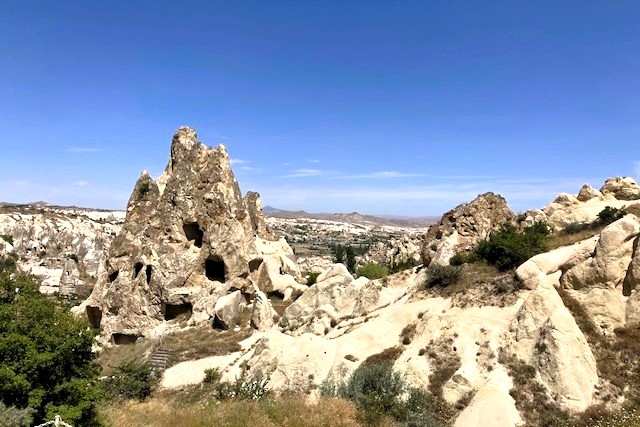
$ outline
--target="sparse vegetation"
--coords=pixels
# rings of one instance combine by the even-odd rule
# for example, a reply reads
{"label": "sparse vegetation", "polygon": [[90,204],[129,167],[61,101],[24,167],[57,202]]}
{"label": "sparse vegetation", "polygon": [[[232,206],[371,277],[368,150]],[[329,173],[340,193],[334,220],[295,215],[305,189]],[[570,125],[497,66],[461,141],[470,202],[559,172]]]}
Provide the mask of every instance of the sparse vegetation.
{"label": "sparse vegetation", "polygon": [[1,237],[3,240],[11,245],[14,245],[14,239],[12,235],[5,234],[1,234],[3,235],[0,235],[0,239]]}
{"label": "sparse vegetation", "polygon": [[141,197],[145,196],[150,190],[150,183],[147,181],[143,181],[145,182],[141,182],[138,186],[138,195]]}
{"label": "sparse vegetation", "polygon": [[357,276],[360,277],[364,276],[371,280],[379,279],[385,277],[389,274],[389,269],[385,266],[380,264],[374,263],[367,263],[357,269]]}
{"label": "sparse vegetation", "polygon": [[520,265],[533,256],[548,251],[548,238],[550,230],[546,223],[541,222],[537,222],[520,233],[516,227],[511,224],[505,224],[497,231],[492,233],[488,239],[479,243],[475,250],[478,257],[487,261],[489,264],[494,265],[501,271],[507,271]]}
{"label": "sparse vegetation", "polygon": [[134,360],[130,360],[118,366],[113,374],[103,381],[103,386],[112,399],[133,399],[142,400],[149,397],[158,380],[152,366],[147,363],[141,363]]}
{"label": "sparse vegetation", "polygon": [[460,267],[448,265],[433,264],[429,268],[425,285],[426,288],[441,287],[446,287],[457,283],[460,277]]}
{"label": "sparse vegetation", "polygon": [[[324,396],[332,397],[336,396],[354,402],[358,409],[358,420],[367,426],[378,426],[390,422],[390,418],[400,422],[409,422],[413,425],[435,426],[440,425],[430,412],[431,397],[422,390],[408,386],[402,376],[392,370],[392,363],[384,362],[376,363],[363,363],[346,382],[326,381],[320,389]],[[407,396],[406,400],[401,396]]]}
{"label": "sparse vegetation", "polygon": [[607,206],[598,214],[598,220],[601,224],[606,225],[610,224],[624,217],[625,213],[624,208],[619,209]]}
{"label": "sparse vegetation", "polygon": [[306,285],[309,286],[311,286],[315,284],[320,273],[314,272],[310,273],[309,274],[307,277]]}

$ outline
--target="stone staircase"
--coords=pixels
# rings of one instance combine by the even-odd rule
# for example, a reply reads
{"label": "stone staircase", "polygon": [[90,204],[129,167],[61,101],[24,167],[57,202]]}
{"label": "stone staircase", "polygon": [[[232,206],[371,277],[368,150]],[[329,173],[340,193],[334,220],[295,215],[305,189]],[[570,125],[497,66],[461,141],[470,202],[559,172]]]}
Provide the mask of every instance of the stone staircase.
{"label": "stone staircase", "polygon": [[152,355],[150,359],[150,362],[153,367],[159,371],[165,370],[168,365],[170,359],[170,355],[169,351],[162,347],[158,347]]}

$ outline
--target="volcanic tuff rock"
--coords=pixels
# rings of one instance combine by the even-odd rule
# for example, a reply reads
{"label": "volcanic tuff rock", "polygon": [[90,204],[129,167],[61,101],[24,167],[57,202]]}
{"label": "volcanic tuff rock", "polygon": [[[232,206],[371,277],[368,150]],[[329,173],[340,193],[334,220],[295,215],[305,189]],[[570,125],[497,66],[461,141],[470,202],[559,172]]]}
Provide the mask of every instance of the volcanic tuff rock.
{"label": "volcanic tuff rock", "polygon": [[455,253],[472,249],[479,240],[486,239],[492,231],[504,223],[513,221],[516,216],[508,207],[506,201],[502,196],[490,192],[480,195],[470,203],[460,205],[443,215],[439,222],[429,228],[423,241],[421,256],[424,266],[432,263],[441,264],[448,264],[450,259]]}
{"label": "volcanic tuff rock", "polygon": [[419,264],[421,259],[420,255],[423,235],[413,234],[406,234],[400,238],[392,238],[385,242],[378,242],[372,245],[366,253],[359,259],[359,264],[365,264],[371,262],[392,266],[404,265],[409,266]]}
{"label": "volcanic tuff rock", "polygon": [[215,306],[218,299],[236,290],[248,295],[267,285],[272,290],[291,295],[302,292],[301,286],[297,281],[299,272],[285,241],[267,241],[260,237],[271,238],[261,218],[259,197],[255,193],[247,196],[248,208],[231,169],[226,147],[220,145],[214,149],[200,143],[193,128],[181,127],[173,137],[169,162],[163,175],[155,182],[145,171],[140,177],[129,200],[126,217],[122,230],[112,243],[106,263],[107,269],[90,297],[82,306],[92,323],[101,325],[106,337],[111,336],[116,343],[133,341],[139,336],[151,334],[154,327],[164,327],[164,322],[182,315],[193,314],[192,321],[212,320],[217,315],[223,327],[228,327],[241,302],[235,297]]}
{"label": "volcanic tuff rock", "polygon": [[[67,207],[15,205],[2,206],[0,213],[0,254],[13,253],[18,257],[17,263],[20,270],[35,275],[42,280],[41,292],[46,293],[60,292],[64,294],[89,293],[97,278],[104,272],[106,255],[110,244],[119,230],[124,218],[124,212],[98,211]],[[13,244],[8,244],[5,239],[10,240]]]}
{"label": "volcanic tuff rock", "polygon": [[555,200],[543,208],[544,218],[539,218],[549,224],[553,230],[559,231],[574,224],[587,224],[596,221],[599,213],[607,206],[618,209],[627,208],[639,204],[633,200],[640,198],[640,188],[633,179],[617,177],[607,180],[599,192],[587,184],[581,188],[577,196],[565,193],[560,194]]}

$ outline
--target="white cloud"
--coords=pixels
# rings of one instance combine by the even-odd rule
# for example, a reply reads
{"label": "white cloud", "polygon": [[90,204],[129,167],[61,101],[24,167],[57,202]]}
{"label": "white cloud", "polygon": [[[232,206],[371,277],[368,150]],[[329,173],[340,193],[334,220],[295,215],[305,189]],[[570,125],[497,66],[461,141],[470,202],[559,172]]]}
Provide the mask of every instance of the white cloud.
{"label": "white cloud", "polygon": [[416,177],[420,177],[425,176],[424,174],[408,173],[401,172],[395,171],[378,171],[380,172],[375,172],[358,175],[351,175],[343,176],[340,178],[357,179],[378,179],[397,178]]}
{"label": "white cloud", "polygon": [[100,148],[86,147],[74,147],[72,148],[68,148],[67,151],[68,152],[79,154],[86,153],[95,153],[104,151],[104,150]]}
{"label": "white cloud", "polygon": [[313,163],[320,163],[320,160],[316,159],[309,159],[308,162]]}
{"label": "white cloud", "polygon": [[73,182],[74,187],[75,186],[82,187],[88,186],[90,185],[88,181],[87,181],[82,180]]}
{"label": "white cloud", "polygon": [[242,164],[250,163],[250,161],[242,159],[231,158],[230,161],[230,163],[231,165]]}
{"label": "white cloud", "polygon": [[312,169],[303,168],[299,169],[295,169],[291,174],[284,175],[280,178],[286,178],[307,177],[311,177],[326,176],[334,173],[330,171],[325,171],[317,169]]}
{"label": "white cloud", "polygon": [[261,172],[262,170],[262,169],[254,167],[248,166],[243,166],[239,169],[243,171],[256,172]]}

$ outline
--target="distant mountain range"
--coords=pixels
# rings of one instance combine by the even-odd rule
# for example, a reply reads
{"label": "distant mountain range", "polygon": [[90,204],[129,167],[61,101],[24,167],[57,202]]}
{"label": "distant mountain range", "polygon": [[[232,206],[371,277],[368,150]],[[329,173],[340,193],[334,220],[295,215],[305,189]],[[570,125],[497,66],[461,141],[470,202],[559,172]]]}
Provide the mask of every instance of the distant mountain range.
{"label": "distant mountain range", "polygon": [[310,219],[325,220],[358,224],[404,227],[425,227],[438,221],[440,217],[419,217],[399,216],[383,215],[377,216],[361,214],[357,212],[347,213],[310,213],[303,210],[297,211],[289,211],[276,208],[266,205],[263,209],[264,215],[276,218],[293,219]]}

